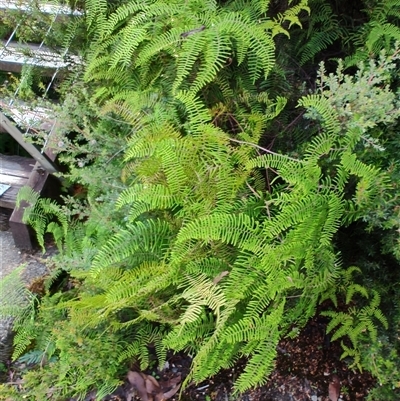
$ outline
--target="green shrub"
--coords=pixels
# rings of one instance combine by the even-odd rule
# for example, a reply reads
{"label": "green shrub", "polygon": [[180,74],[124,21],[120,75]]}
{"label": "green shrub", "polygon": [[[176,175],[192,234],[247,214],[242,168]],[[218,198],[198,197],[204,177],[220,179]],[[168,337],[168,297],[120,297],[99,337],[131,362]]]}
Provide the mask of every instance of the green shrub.
{"label": "green shrub", "polygon": [[[87,54],[86,83],[74,84],[79,97],[67,96],[66,108],[78,136],[56,138],[70,167],[69,178],[88,187],[85,203],[67,198],[69,209],[25,193],[33,202],[27,209],[26,219],[36,228],[40,239],[47,230],[53,234],[62,251],[56,262],[55,277],[61,269],[68,272],[75,287],[66,293],[46,294],[37,313],[21,330],[15,344],[17,350],[46,354],[50,361],[27,375],[24,397],[46,396],[46,388],[55,388],[53,398],[77,395],[83,397],[87,391],[98,388],[100,396],[115,387],[125,368],[134,360],[145,370],[152,358],[148,345],[152,344],[161,366],[169,349],[193,354],[193,365],[185,383],[202,381],[244,357],[245,369],[234,384],[237,392],[265,383],[274,366],[277,344],[282,337],[295,336],[315,313],[320,301],[343,294],[358,304],[343,315],[336,312],[326,313],[333,318],[329,328],[338,338],[349,335],[354,349],[344,349],[360,365],[369,367],[363,358],[364,329],[376,344],[379,337],[373,318],[387,324],[379,309],[379,295],[375,289],[354,283],[346,266],[342,266],[336,240],[339,229],[360,220],[386,228],[391,235],[398,228],[394,203],[389,196],[397,196],[390,169],[376,161],[385,153],[384,142],[399,118],[398,99],[391,80],[397,65],[398,49],[360,64],[355,75],[345,74],[341,61],[336,73],[329,74],[321,67],[315,93],[301,96],[292,125],[308,131],[294,144],[285,144],[274,150],[260,144],[298,96],[298,89],[292,99],[269,95],[279,91],[269,77],[279,72],[286,62],[275,58],[275,40],[290,48],[290,27],[300,24],[300,14],[309,12],[307,1],[289,2],[289,6],[276,15],[261,1],[204,2],[200,1],[129,1],[111,10],[104,0],[87,1],[87,24],[94,41]],[[356,293],[372,296],[369,305],[352,296]],[[374,374],[382,375],[386,368],[380,363]],[[303,113],[307,120],[299,122]]]}

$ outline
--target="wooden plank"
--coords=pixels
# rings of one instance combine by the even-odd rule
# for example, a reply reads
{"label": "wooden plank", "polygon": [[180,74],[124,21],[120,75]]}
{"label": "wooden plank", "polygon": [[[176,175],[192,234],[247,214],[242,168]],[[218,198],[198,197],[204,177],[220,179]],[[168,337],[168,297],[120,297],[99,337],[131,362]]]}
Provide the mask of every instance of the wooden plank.
{"label": "wooden plank", "polygon": [[5,193],[0,196],[0,207],[11,209],[15,208],[17,193],[22,186],[26,185],[31,174],[35,160],[33,159],[20,156],[14,156],[0,155],[0,183],[11,185],[11,187]]}
{"label": "wooden plank", "polygon": [[20,156],[16,156],[0,155],[0,173],[5,174],[22,176],[28,178],[33,168],[35,163],[35,159]]}
{"label": "wooden plank", "polygon": [[52,161],[46,155],[41,153],[32,143],[25,142],[23,134],[19,130],[1,111],[0,114],[0,123],[17,142],[37,161],[38,161],[45,170],[51,173],[57,172],[57,169]]}
{"label": "wooden plank", "polygon": [[0,174],[0,183],[5,184],[11,185],[12,187],[15,186],[23,186],[28,180],[28,178],[24,177],[7,175],[5,174]]}
{"label": "wooden plank", "polygon": [[22,186],[13,186],[4,193],[0,198],[0,207],[8,209],[14,209],[16,204],[16,199],[18,192],[21,187]]}
{"label": "wooden plank", "polygon": [[35,160],[31,158],[28,158],[20,156],[14,156],[0,155],[0,174],[4,174],[6,175],[24,177],[28,179],[33,168],[35,164]]}
{"label": "wooden plank", "polygon": [[[35,234],[31,228],[23,223],[22,220],[24,209],[27,205],[23,201],[19,208],[15,208],[10,218],[9,223],[12,232],[15,245],[19,248],[24,249],[33,249],[36,245]],[[36,163],[28,180],[26,185],[30,186],[35,191],[46,197],[54,197],[55,194],[60,193],[61,184],[59,180],[48,172],[40,169],[40,163]],[[56,155],[51,152],[51,150],[47,150],[46,155],[51,161],[55,161]]]}
{"label": "wooden plank", "polygon": [[[22,71],[23,64],[17,62],[13,62],[9,60],[5,59],[1,59],[3,60],[0,60],[0,70],[3,71],[15,73],[21,73]],[[42,76],[44,76],[51,77],[54,72],[54,69],[46,68],[41,67],[41,71],[40,72]]]}

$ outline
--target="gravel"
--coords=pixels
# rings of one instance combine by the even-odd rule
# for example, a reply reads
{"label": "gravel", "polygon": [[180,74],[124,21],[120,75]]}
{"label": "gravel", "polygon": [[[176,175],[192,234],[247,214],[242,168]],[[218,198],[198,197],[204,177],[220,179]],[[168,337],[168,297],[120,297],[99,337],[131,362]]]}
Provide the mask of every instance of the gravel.
{"label": "gravel", "polygon": [[[48,269],[45,264],[45,258],[54,253],[54,249],[44,255],[38,249],[31,252],[20,251],[14,244],[12,234],[8,227],[6,219],[6,212],[0,210],[0,218],[1,222],[0,227],[0,307],[10,290],[3,284],[4,278],[17,268],[22,265],[21,276],[24,282],[28,285],[33,282],[36,278],[41,277],[47,273]],[[1,371],[1,364],[6,365],[10,358],[12,351],[12,319],[8,318],[4,318],[0,320],[0,373]]]}
{"label": "gravel", "polygon": [[[22,263],[22,253],[19,249],[15,247],[11,231],[0,231],[0,253],[1,257],[0,262],[0,280],[12,271]],[[1,290],[1,280],[0,282],[0,292]]]}

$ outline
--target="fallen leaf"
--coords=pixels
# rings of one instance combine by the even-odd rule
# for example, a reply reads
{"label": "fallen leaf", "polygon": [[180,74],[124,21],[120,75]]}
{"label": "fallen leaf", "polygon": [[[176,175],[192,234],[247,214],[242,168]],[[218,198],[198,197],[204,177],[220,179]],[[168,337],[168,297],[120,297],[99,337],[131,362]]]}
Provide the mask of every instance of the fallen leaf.
{"label": "fallen leaf", "polygon": [[153,376],[144,374],[142,372],[142,378],[143,376],[145,380],[145,384],[147,392],[148,393],[153,394],[157,394],[161,391],[160,386],[158,382]]}
{"label": "fallen leaf", "polygon": [[129,371],[127,376],[128,380],[137,391],[138,395],[142,400],[143,401],[149,401],[149,399],[146,387],[145,381],[142,375],[138,372],[133,371]]}
{"label": "fallen leaf", "polygon": [[179,384],[173,388],[167,392],[166,391],[163,395],[163,400],[166,400],[170,398],[176,394],[179,389],[181,385]]}
{"label": "fallen leaf", "polygon": [[[179,390],[180,386],[181,376],[180,374],[174,378],[164,382],[160,383],[152,376],[141,372],[129,371],[127,376],[128,380],[136,390],[138,395],[142,401],[165,401],[172,397]],[[167,391],[164,391],[169,388],[171,388]]]}
{"label": "fallen leaf", "polygon": [[338,400],[340,393],[341,386],[339,377],[335,374],[333,374],[330,379],[329,388],[329,397],[330,401],[338,401]]}
{"label": "fallen leaf", "polygon": [[178,374],[178,375],[168,380],[159,382],[161,388],[164,390],[168,388],[173,387],[180,383],[181,381],[181,373]]}

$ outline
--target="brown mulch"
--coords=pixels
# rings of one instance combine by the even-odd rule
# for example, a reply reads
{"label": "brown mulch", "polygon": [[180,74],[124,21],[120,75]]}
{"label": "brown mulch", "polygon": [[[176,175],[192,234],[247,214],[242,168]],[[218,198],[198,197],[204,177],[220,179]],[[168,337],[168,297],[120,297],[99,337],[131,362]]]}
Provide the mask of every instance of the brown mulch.
{"label": "brown mulch", "polygon": [[[376,382],[368,372],[362,373],[356,370],[350,369],[345,361],[339,360],[343,350],[338,342],[331,342],[325,333],[327,322],[325,318],[317,317],[310,321],[297,338],[293,339],[284,339],[279,343],[276,367],[270,376],[267,384],[240,395],[232,395],[233,383],[242,370],[244,364],[239,362],[233,369],[223,371],[209,380],[186,388],[182,393],[180,399],[177,395],[169,399],[173,401],[190,401],[194,400],[201,401],[302,401],[310,400],[315,401],[329,401],[329,384],[333,376],[339,378],[340,392],[339,401],[363,401]],[[189,373],[191,358],[183,354],[175,354],[169,358],[166,369],[158,373],[159,380],[169,380],[179,375],[184,378]],[[107,398],[107,400],[129,400],[133,389],[126,384],[118,389],[115,394]],[[90,401],[95,398],[88,397],[86,401]],[[140,400],[140,398],[131,398],[135,400]]]}

